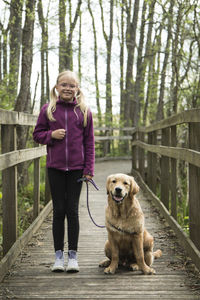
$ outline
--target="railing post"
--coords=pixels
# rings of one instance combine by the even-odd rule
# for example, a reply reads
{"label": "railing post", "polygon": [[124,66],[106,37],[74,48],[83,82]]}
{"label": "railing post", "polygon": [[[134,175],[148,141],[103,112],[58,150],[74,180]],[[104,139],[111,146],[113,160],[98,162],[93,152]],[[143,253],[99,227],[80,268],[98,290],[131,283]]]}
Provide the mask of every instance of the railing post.
{"label": "railing post", "polygon": [[[164,156],[161,156],[161,200],[167,209],[169,210],[169,158]],[[166,129],[162,129],[162,138],[161,142],[163,146],[169,146],[169,128],[164,128]]]}
{"label": "railing post", "polygon": [[45,206],[51,199],[51,195],[49,182],[48,177],[48,172],[46,167],[45,172]]}
{"label": "railing post", "polygon": [[[151,190],[156,194],[157,175],[157,157],[155,153],[148,152],[147,157],[147,183]],[[157,141],[157,134],[155,130],[154,132],[152,132],[148,133],[148,144],[152,144],[156,145]]]}
{"label": "railing post", "polygon": [[[200,168],[193,165],[189,164],[189,221],[190,233],[190,237],[198,249],[200,249],[200,220],[199,216],[200,206]],[[192,150],[200,151],[200,141],[199,137],[200,127],[200,123],[189,123],[189,148],[194,149]]]}
{"label": "railing post", "polygon": [[[132,170],[136,170],[137,168],[137,147],[136,145],[132,145]],[[133,133],[132,138],[132,140],[133,142],[137,140],[137,134],[138,134],[137,130]]]}
{"label": "railing post", "polygon": [[[3,209],[3,255],[5,255],[17,239],[17,166],[14,166],[2,171],[2,179]],[[1,125],[1,140],[2,154],[8,152],[13,151],[17,149],[16,142],[16,126],[10,125]]]}
{"label": "railing post", "polygon": [[[152,178],[151,180],[152,186],[151,188],[154,193],[155,194],[156,194],[157,180],[157,155],[156,153],[152,153]],[[152,133],[152,144],[156,145],[157,143],[157,132],[155,131],[153,132]]]}
{"label": "railing post", "polygon": [[[147,154],[147,183],[150,189],[152,189],[152,166],[153,168],[152,163],[152,153],[149,151]],[[153,139],[152,132],[148,133],[148,144],[152,144]]]}
{"label": "railing post", "polygon": [[[171,213],[174,218],[177,219],[177,203],[176,198],[177,180],[177,171],[176,169],[177,163],[176,159],[172,158],[171,159],[171,172],[170,176],[171,184]],[[176,128],[176,126],[172,126],[171,129],[171,145],[172,147],[176,147],[177,145]]]}
{"label": "railing post", "polygon": [[[33,210],[33,214],[34,220],[37,217],[40,211],[40,158],[36,158],[35,160],[34,158],[34,195]],[[38,147],[38,144],[35,143],[35,146]]]}
{"label": "railing post", "polygon": [[[144,150],[143,148],[139,148],[138,152],[139,168],[139,169],[140,174],[144,180],[145,177],[145,159]],[[140,132],[139,130],[138,135],[138,137],[141,142],[144,142],[144,132]]]}

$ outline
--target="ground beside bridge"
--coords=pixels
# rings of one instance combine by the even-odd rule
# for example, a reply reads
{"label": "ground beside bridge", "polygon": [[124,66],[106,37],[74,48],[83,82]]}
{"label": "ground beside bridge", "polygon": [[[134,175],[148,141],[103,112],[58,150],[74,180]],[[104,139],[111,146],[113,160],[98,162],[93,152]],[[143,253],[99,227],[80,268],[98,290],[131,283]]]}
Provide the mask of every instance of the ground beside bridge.
{"label": "ground beside bridge", "polygon": [[[52,214],[48,217],[41,227],[38,233],[34,237],[18,258],[14,266],[1,284],[0,291],[0,299],[53,299],[57,300],[72,299],[88,299],[93,300],[97,299],[102,300],[114,299],[118,300],[127,299],[160,299],[164,300],[177,299],[187,300],[200,299],[200,283],[191,263],[186,257],[183,250],[179,245],[175,236],[158,212],[148,199],[148,195],[145,195],[141,190],[138,196],[145,215],[146,226],[149,231],[155,238],[155,249],[161,248],[163,252],[163,256],[154,262],[154,267],[156,271],[156,275],[148,276],[142,275],[141,272],[134,272],[122,268],[118,269],[115,275],[105,275],[102,269],[98,267],[99,262],[104,258],[104,245],[107,236],[106,229],[102,229],[95,226],[89,218],[86,205],[86,191],[85,184],[81,195],[80,208],[80,223],[79,258],[80,272],[75,274],[61,273],[51,273],[50,268],[54,260],[54,255],[51,228],[51,224]],[[130,173],[131,169],[131,161],[111,161],[107,162],[96,163],[96,170],[95,181],[101,191],[96,191],[90,184],[89,191],[90,210],[95,221],[100,225],[104,225],[104,214],[106,203],[106,192],[105,185],[107,175],[115,173]],[[65,254],[67,255],[67,244]]]}

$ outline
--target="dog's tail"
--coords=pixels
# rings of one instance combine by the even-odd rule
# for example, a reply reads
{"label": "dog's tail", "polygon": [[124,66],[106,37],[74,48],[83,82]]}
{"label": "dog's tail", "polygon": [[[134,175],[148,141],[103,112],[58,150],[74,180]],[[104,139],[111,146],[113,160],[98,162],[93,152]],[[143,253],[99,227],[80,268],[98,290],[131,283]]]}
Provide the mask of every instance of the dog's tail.
{"label": "dog's tail", "polygon": [[153,252],[153,255],[155,259],[156,259],[162,256],[162,252],[159,248],[157,251]]}

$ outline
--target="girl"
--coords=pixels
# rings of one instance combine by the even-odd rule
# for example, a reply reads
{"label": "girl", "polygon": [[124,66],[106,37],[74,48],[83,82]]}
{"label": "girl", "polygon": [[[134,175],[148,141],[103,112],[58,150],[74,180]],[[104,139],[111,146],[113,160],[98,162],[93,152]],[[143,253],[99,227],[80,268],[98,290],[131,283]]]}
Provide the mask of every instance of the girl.
{"label": "girl", "polygon": [[68,70],[58,74],[57,82],[51,91],[50,103],[43,106],[39,115],[37,123],[33,133],[34,140],[38,143],[47,145],[47,164],[49,180],[53,203],[53,235],[55,254],[55,262],[51,271],[64,271],[64,239],[65,217],[67,217],[68,239],[68,265],[66,270],[69,272],[78,272],[79,268],[77,258],[77,254],[79,230],[79,225],[78,206],[82,183],[76,181],[83,176],[90,180],[94,174],[94,142],[93,123],[91,111],[87,107],[84,102],[84,97],[79,87],[78,79],[73,72]]}

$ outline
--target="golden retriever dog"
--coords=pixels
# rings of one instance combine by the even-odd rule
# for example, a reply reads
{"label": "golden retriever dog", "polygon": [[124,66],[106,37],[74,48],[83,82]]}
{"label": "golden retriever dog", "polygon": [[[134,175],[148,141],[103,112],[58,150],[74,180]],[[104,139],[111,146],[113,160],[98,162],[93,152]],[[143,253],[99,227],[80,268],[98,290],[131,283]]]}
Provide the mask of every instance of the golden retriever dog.
{"label": "golden retriever dog", "polygon": [[101,267],[105,267],[104,273],[109,274],[114,274],[119,264],[125,265],[129,267],[133,270],[140,270],[145,274],[155,274],[155,270],[150,266],[153,264],[154,258],[158,258],[162,255],[162,251],[160,250],[153,252],[154,239],[145,228],[144,223],[144,215],[135,194],[139,192],[139,187],[133,177],[120,173],[118,174],[110,175],[107,179],[107,183],[108,205],[106,209],[106,226],[108,234],[108,239],[105,245],[105,253],[108,259],[103,261],[98,265]]}

